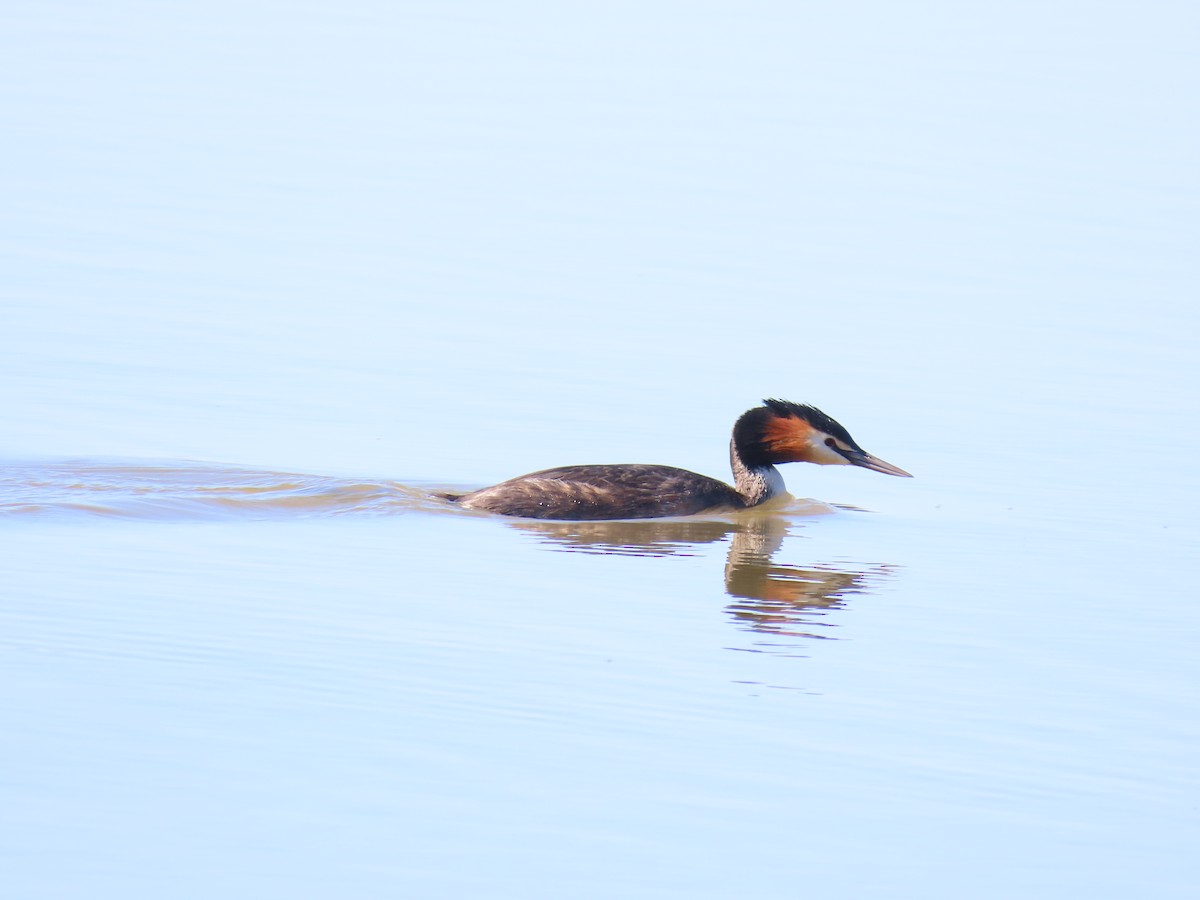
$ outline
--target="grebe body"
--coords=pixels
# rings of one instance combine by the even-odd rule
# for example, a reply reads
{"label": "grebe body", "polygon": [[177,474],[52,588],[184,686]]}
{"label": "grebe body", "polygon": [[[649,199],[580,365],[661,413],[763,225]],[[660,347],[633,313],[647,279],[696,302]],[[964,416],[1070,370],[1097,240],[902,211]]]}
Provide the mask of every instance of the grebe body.
{"label": "grebe body", "polygon": [[636,464],[566,466],[538,471],[456,498],[462,506],[513,516],[559,519],[610,519],[685,516],[720,507],[743,508],[747,505],[740,493],[722,481],[671,466]]}
{"label": "grebe body", "polygon": [[743,414],[734,425],[729,451],[735,486],[684,469],[658,465],[631,464],[567,466],[538,471],[463,495],[445,494],[441,496],[464,507],[503,515],[545,519],[590,520],[686,516],[708,511],[743,509],[758,506],[787,491],[775,464],[800,461],[826,465],[854,465],[897,476],[911,477],[908,473],[863,451],[840,424],[814,407],[770,399]]}

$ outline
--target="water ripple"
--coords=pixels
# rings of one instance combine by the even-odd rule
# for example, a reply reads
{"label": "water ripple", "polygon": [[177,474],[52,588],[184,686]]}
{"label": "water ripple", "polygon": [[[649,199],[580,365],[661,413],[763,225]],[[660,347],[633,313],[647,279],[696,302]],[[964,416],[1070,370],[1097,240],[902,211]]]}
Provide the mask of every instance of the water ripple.
{"label": "water ripple", "polygon": [[73,460],[47,463],[11,463],[4,466],[0,487],[0,517],[90,516],[173,521],[294,516],[332,516],[352,514],[388,514],[445,509],[445,505],[427,491],[391,481],[360,480],[185,462],[104,462]]}

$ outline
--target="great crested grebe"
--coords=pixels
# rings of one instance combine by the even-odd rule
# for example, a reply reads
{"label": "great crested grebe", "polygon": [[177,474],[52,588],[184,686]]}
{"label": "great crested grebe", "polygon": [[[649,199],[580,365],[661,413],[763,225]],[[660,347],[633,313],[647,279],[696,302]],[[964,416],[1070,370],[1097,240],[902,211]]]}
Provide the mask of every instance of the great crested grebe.
{"label": "great crested grebe", "polygon": [[466,494],[439,495],[464,507],[503,515],[545,519],[578,520],[629,519],[690,515],[715,509],[743,509],[758,506],[787,490],[775,464],[801,461],[824,465],[853,465],[890,475],[912,477],[909,473],[864,451],[838,422],[814,407],[769,398],[737,419],[732,432],[730,457],[735,486],[683,469],[658,465],[632,464],[566,466],[538,471]]}

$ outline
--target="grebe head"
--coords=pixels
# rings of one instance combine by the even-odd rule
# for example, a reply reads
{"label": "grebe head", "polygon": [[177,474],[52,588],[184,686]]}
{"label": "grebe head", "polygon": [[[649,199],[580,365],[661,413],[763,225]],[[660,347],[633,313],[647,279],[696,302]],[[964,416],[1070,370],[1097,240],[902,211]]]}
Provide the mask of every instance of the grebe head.
{"label": "grebe head", "polygon": [[787,462],[807,462],[822,465],[854,465],[882,473],[902,477],[912,477],[909,473],[864,451],[838,422],[815,407],[767,398],[763,406],[752,409],[739,418],[734,427],[733,441],[745,464],[750,468]]}

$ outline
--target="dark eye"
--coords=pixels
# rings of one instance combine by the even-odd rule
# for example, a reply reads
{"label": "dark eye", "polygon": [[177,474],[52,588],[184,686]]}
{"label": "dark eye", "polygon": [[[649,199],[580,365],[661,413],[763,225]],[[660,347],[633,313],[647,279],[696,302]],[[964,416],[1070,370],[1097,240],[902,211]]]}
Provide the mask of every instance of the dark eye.
{"label": "dark eye", "polygon": [[825,445],[830,448],[837,450],[837,446],[835,440],[832,438],[826,438]]}

